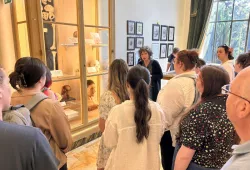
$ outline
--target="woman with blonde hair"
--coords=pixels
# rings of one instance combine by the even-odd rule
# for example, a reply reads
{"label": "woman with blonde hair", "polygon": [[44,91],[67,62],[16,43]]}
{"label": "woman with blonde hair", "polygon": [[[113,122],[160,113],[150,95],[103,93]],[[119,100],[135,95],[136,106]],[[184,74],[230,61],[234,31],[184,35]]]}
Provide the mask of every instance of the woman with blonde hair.
{"label": "woman with blonde hair", "polygon": [[[111,109],[116,105],[121,103],[129,99],[129,98],[126,86],[127,75],[128,71],[128,67],[125,61],[121,59],[117,59],[112,62],[112,63],[109,68],[108,86],[108,90],[102,94],[101,98],[100,99],[99,110],[100,114],[99,125],[101,132],[103,132],[105,128],[105,122]],[[98,153],[97,164],[97,169],[99,170],[103,170],[105,167],[111,151],[112,150],[106,147],[105,146],[103,142],[103,137],[101,137],[101,139]]]}

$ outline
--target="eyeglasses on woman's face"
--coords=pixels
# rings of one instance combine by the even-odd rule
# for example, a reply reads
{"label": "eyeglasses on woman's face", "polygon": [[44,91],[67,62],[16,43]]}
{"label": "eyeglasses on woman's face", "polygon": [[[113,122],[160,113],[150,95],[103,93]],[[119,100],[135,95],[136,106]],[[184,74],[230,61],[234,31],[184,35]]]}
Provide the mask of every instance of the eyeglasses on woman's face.
{"label": "eyeglasses on woman's face", "polygon": [[240,98],[244,100],[249,102],[250,104],[250,101],[244,97],[241,96],[231,92],[230,89],[230,84],[226,84],[228,85],[225,85],[221,88],[222,92],[222,94],[231,94]]}

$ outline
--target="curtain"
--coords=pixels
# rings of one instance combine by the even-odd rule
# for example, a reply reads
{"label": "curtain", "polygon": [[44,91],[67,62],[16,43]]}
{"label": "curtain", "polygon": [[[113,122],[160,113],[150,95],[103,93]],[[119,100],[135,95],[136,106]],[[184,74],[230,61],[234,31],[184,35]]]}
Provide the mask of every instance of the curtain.
{"label": "curtain", "polygon": [[213,0],[191,0],[191,6],[190,23],[189,28],[188,41],[187,48],[190,49],[195,48],[199,48],[200,46],[205,33],[206,24],[208,20],[208,18],[212,4]]}

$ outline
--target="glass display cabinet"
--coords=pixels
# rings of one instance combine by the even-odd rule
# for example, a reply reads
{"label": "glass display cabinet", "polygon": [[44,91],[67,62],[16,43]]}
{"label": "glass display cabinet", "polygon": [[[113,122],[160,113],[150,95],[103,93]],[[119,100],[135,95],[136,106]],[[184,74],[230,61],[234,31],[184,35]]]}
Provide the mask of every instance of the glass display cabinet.
{"label": "glass display cabinet", "polygon": [[107,89],[108,75],[108,71],[109,65],[113,58],[114,47],[113,26],[113,18],[114,4],[113,0],[14,0],[12,5],[14,27],[16,40],[15,49],[17,58],[28,56],[41,58],[50,70],[52,74],[53,83],[51,88],[57,95],[58,99],[63,107],[70,123],[73,135],[78,134],[82,131],[93,126],[97,129],[99,114],[98,107],[101,94]]}

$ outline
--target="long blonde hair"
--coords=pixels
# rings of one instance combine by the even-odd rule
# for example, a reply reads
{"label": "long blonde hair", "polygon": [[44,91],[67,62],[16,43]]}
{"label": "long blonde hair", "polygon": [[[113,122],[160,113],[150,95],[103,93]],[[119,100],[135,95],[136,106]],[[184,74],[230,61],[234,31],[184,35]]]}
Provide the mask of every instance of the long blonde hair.
{"label": "long blonde hair", "polygon": [[112,63],[109,68],[108,88],[108,90],[115,92],[116,94],[119,98],[121,102],[122,102],[129,99],[128,95],[128,91],[127,90],[126,85],[128,70],[128,66],[124,60],[120,59],[115,59]]}

